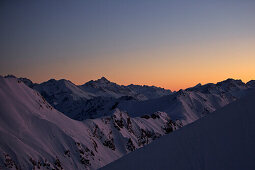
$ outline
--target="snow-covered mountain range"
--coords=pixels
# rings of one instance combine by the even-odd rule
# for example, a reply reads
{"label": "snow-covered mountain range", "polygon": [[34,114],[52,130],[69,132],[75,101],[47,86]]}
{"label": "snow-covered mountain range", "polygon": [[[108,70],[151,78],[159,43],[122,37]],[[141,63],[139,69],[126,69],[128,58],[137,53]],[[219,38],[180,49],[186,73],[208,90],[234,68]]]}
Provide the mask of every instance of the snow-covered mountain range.
{"label": "snow-covered mountain range", "polygon": [[199,170],[239,170],[243,169],[247,170],[251,170],[255,169],[255,159],[254,155],[255,151],[255,90],[248,95],[237,101],[191,124],[186,126],[175,132],[165,136],[149,145],[137,150],[101,169],[104,170],[128,170],[132,169],[147,170],[161,169],[184,170],[190,169]]}
{"label": "snow-covered mountain range", "polygon": [[28,79],[24,78],[17,78],[13,76],[8,76],[4,77],[0,77],[0,133],[1,137],[0,146],[0,169],[9,167],[19,169],[43,168],[66,169],[97,169],[123,156],[128,153],[146,145],[154,140],[198,119],[235,101],[251,93],[255,87],[254,81],[251,81],[246,84],[239,80],[230,79],[214,84],[198,85],[194,87],[174,92],[160,88],[151,86],[144,86],[134,85],[124,86],[113,83],[104,78],[86,83],[82,86],[78,86],[67,80],[56,80],[52,79],[46,82],[39,84],[34,83]]}
{"label": "snow-covered mountain range", "polygon": [[145,86],[138,85],[134,85],[132,84],[127,86],[121,85],[111,82],[104,77],[103,77],[95,81],[92,81],[94,80],[88,82],[83,85],[79,86],[82,89],[87,92],[93,93],[97,96],[111,97],[115,98],[119,98],[125,96],[130,96],[138,100],[146,100],[160,97],[162,96],[171,94],[171,92],[172,91],[161,88],[153,86],[149,86],[143,85]]}
{"label": "snow-covered mountain range", "polygon": [[141,147],[160,137],[177,129],[182,126],[180,122],[173,122],[166,113],[158,112],[149,116],[132,118],[126,113],[116,108],[111,116],[91,120],[79,121],[73,120],[56,110],[36,91],[28,87],[20,80],[12,77],[6,78],[0,77],[0,96],[1,100],[0,107],[1,114],[0,125],[0,134],[1,138],[0,145],[0,168],[6,168],[27,169],[38,168],[45,169],[49,168],[60,169],[96,169],[105,165],[136,149]]}
{"label": "snow-covered mountain range", "polygon": [[124,103],[121,103],[117,106],[122,110],[127,111],[131,116],[135,116],[154,113],[152,112],[159,111],[166,112],[172,119],[177,120],[175,119],[181,120],[183,124],[187,124],[192,122],[238,99],[245,95],[249,94],[250,91],[254,89],[254,85],[251,81],[245,84],[240,80],[228,79],[226,80],[213,85],[213,83],[202,85],[197,86],[183,90],[158,98],[150,100],[142,101],[128,101]]}
{"label": "snow-covered mountain range", "polygon": [[104,77],[95,81],[90,81],[80,86],[78,86],[67,80],[56,80],[52,79],[46,82],[39,84],[34,84],[29,79],[21,78],[20,80],[39,92],[54,108],[71,118],[77,120],[84,120],[90,118],[99,118],[103,116],[111,115],[115,108],[128,112],[131,117],[135,117],[153,113],[158,111],[165,112],[174,120],[181,120],[183,124],[188,124],[202,117],[207,114],[216,110],[230,103],[243,96],[255,87],[254,81],[251,81],[245,84],[240,80],[229,79],[215,84],[211,83],[203,85],[199,84],[194,87],[176,92],[152,86],[129,85],[127,86],[119,85],[108,80]]}
{"label": "snow-covered mountain range", "polygon": [[90,81],[81,86],[77,86],[68,80],[52,80],[39,84],[34,84],[26,79],[20,79],[36,90],[55,108],[69,117],[76,120],[84,120],[90,118],[98,118],[104,116],[111,115],[115,108],[128,112],[131,117],[135,117],[153,113],[158,111],[165,112],[174,120],[181,120],[183,124],[188,124],[202,117],[207,114],[216,110],[226,105],[247,94],[252,89],[255,87],[254,81],[251,81],[245,84],[240,80],[229,79],[215,84],[211,83],[203,85],[199,84],[194,87],[176,92],[152,86],[145,86],[133,85],[125,86],[114,83],[103,77],[95,81]]}
{"label": "snow-covered mountain range", "polygon": [[30,87],[36,90],[55,108],[69,117],[73,119],[79,120],[83,120],[89,118],[97,118],[108,115],[112,112],[119,102],[123,102],[131,100],[147,100],[156,98],[171,94],[172,92],[168,90],[162,88],[151,86],[130,85],[128,86],[119,85],[110,81],[103,77],[95,81],[90,81],[80,86],[75,85],[70,81],[62,79],[58,80],[52,79],[46,82],[39,84],[35,84],[31,81],[25,78],[20,78],[21,82],[22,81]]}

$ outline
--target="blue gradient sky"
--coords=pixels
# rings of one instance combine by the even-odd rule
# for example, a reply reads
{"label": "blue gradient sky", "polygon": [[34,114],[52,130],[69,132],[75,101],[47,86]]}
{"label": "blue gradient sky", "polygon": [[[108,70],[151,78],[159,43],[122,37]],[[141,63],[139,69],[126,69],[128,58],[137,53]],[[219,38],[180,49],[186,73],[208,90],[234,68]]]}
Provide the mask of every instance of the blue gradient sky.
{"label": "blue gradient sky", "polygon": [[216,82],[229,77],[240,78],[244,80],[255,79],[255,0],[249,0],[170,0],[135,0],[123,1],[119,0],[63,1],[52,0],[36,1],[16,1],[2,0],[0,4],[0,53],[1,57],[0,68],[0,75],[12,74],[29,78],[36,82],[41,82],[51,78],[66,78],[77,84],[81,84],[89,80],[105,76],[111,80],[121,84],[142,84],[155,85],[176,90],[194,85],[198,83]]}

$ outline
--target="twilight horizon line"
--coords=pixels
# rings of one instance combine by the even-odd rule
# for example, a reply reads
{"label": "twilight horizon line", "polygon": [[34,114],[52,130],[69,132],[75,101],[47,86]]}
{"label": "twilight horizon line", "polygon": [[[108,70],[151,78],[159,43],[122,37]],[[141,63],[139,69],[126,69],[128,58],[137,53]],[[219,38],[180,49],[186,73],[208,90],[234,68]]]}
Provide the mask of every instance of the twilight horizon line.
{"label": "twilight horizon line", "polygon": [[52,78],[39,82],[34,81],[31,79],[25,76],[21,76],[21,77],[11,74],[7,74],[5,75],[0,75],[0,76],[7,77],[25,78],[28,79],[34,83],[39,84],[52,80],[60,81],[61,80],[65,80],[69,81],[74,84],[74,85],[79,86],[83,85],[91,81],[95,81],[102,80],[109,81],[111,83],[116,83],[117,85],[124,86],[134,85],[147,86],[152,86],[165,89],[167,90],[171,90],[173,92],[181,90],[183,90],[194,87],[200,84],[202,86],[208,84],[212,84],[210,83],[216,84],[223,81],[230,80],[239,80],[246,84],[247,83],[251,81],[254,81],[255,79],[251,79],[246,81],[241,80],[243,79],[235,78],[229,78],[231,77],[215,82],[207,82],[203,83],[199,82],[192,85],[194,86],[185,87],[187,88],[172,89],[163,87],[156,85],[141,84],[131,83],[125,84],[121,84],[117,82],[113,81],[107,77],[105,76],[101,76],[100,78],[88,80],[89,81],[84,81],[83,83],[79,84],[76,83],[71,80],[63,78],[59,78],[59,79]]}

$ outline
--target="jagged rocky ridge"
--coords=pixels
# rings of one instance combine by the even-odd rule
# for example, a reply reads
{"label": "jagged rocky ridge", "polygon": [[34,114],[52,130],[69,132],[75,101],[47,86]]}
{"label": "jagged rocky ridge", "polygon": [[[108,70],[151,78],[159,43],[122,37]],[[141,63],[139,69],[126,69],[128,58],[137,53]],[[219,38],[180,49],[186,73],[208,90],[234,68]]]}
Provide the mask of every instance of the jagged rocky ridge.
{"label": "jagged rocky ridge", "polygon": [[56,110],[36,91],[25,85],[21,80],[14,78],[6,78],[0,77],[0,97],[2,100],[0,104],[1,117],[0,122],[0,168],[33,169],[75,169],[96,169],[105,165],[136,149],[141,147],[160,137],[183,126],[180,121],[173,121],[166,113],[160,112],[140,117],[132,118],[125,112],[115,109],[112,115],[95,119],[90,119],[83,121],[72,120]]}

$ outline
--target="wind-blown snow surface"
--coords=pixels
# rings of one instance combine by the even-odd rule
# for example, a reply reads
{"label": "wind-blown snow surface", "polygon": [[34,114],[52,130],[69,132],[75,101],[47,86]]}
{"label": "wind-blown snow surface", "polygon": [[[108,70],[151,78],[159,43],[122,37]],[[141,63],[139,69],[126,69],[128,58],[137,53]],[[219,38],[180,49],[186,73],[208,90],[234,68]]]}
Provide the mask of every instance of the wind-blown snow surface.
{"label": "wind-blown snow surface", "polygon": [[166,113],[158,112],[149,116],[133,118],[129,117],[128,114],[117,109],[114,111],[112,116],[104,117],[99,119],[80,121],[72,120],[56,110],[50,105],[45,100],[38,92],[28,87],[20,80],[12,77],[4,78],[0,76],[0,147],[0,169],[5,168],[28,169],[36,168],[75,169],[96,169],[105,165],[136,149],[145,145],[157,138],[181,127],[181,123],[172,121]]}
{"label": "wind-blown snow surface", "polygon": [[188,169],[201,170],[254,170],[255,168],[255,103],[255,94],[253,91],[251,95],[243,98],[199,120],[192,124],[186,126],[181,129],[163,137],[147,146],[135,151],[101,169],[104,170],[117,170],[142,169],[140,170],[159,169],[188,170]]}

